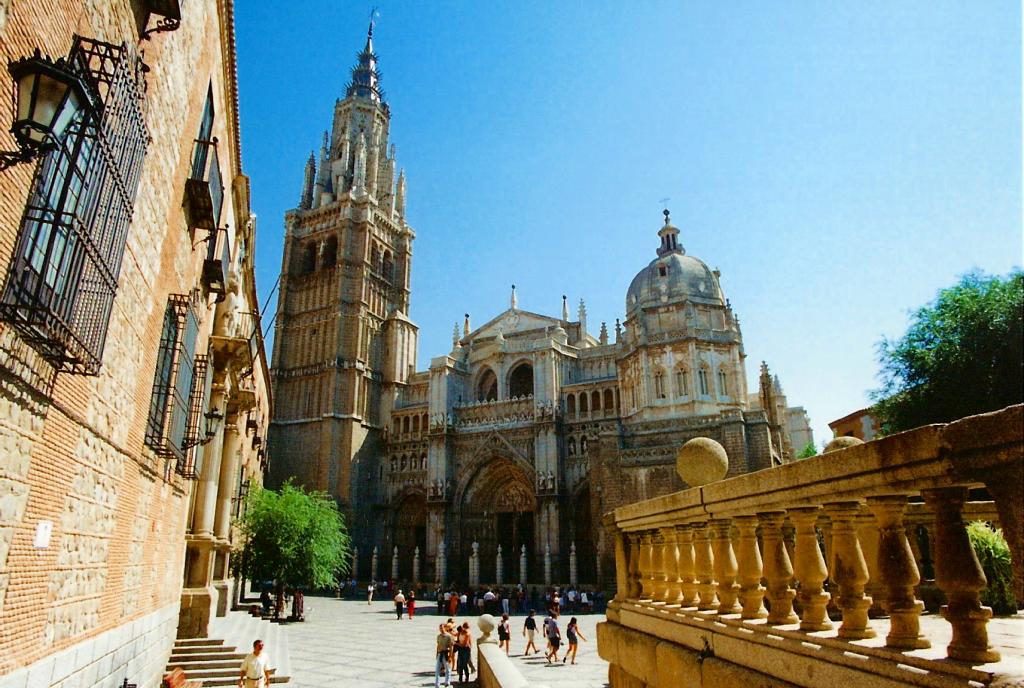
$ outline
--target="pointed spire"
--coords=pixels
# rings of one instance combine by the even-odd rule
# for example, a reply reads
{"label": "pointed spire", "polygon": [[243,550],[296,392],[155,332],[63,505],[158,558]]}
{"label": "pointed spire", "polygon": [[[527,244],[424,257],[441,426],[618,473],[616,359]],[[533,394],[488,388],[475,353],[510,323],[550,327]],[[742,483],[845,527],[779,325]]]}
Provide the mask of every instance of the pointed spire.
{"label": "pointed spire", "polygon": [[615,342],[619,344],[622,340],[622,329],[620,319],[617,318],[615,322]]}
{"label": "pointed spire", "polygon": [[329,156],[328,133],[324,130],[320,154],[320,163],[316,174],[312,202],[312,207],[316,208],[324,204],[323,194],[327,193],[331,193],[330,164]]}
{"label": "pointed spire", "polygon": [[457,346],[459,342],[460,337],[459,332],[458,322],[456,321],[453,327],[452,337],[453,347]]}
{"label": "pointed spire", "polygon": [[600,331],[599,337],[599,341],[601,345],[607,345],[609,338],[608,330],[606,324],[606,322],[602,321]]}
{"label": "pointed spire", "polygon": [[383,103],[383,96],[379,88],[380,73],[377,69],[377,57],[374,51],[373,40],[374,19],[371,15],[366,41],[363,51],[357,55],[357,65],[351,69],[351,80],[346,90],[346,97],[357,97]]}
{"label": "pointed spire", "polygon": [[517,309],[518,303],[515,284],[512,284],[511,291],[510,303],[513,310]]}
{"label": "pointed spire", "polygon": [[305,167],[304,181],[299,206],[302,209],[309,209],[312,207],[315,176],[316,171],[315,154],[311,151]]}
{"label": "pointed spire", "polygon": [[568,321],[569,317],[569,314],[567,302],[567,296],[562,294],[562,321]]}
{"label": "pointed spire", "polygon": [[406,179],[404,169],[401,169],[399,173],[395,198],[395,209],[401,218],[405,216],[406,196]]}
{"label": "pointed spire", "polygon": [[463,329],[464,333],[464,336],[468,336],[471,330],[470,327],[470,316],[467,312],[464,315],[464,325]]}

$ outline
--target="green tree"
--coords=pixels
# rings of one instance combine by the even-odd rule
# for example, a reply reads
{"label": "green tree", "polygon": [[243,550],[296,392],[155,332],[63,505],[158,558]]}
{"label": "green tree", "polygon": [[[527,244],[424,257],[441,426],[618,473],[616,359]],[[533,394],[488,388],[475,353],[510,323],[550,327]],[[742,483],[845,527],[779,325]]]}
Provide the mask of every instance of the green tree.
{"label": "green tree", "polygon": [[1024,401],[1024,272],[1017,269],[1005,278],[988,276],[978,272],[968,273],[954,286],[941,290],[935,300],[913,313],[908,331],[898,340],[883,339],[878,346],[881,388],[872,392],[874,415],[881,421],[884,432],[896,432],[931,423],[948,422],[970,415],[995,410]]}
{"label": "green tree", "polygon": [[237,522],[243,535],[244,553],[238,558],[243,575],[252,580],[275,579],[286,585],[313,588],[334,587],[338,575],[346,572],[349,559],[349,539],[343,519],[333,499],[324,492],[307,492],[293,485],[289,479],[278,492],[266,489],[256,489],[248,495],[245,513]]}
{"label": "green tree", "polygon": [[807,443],[801,451],[797,454],[797,458],[802,459],[809,458],[818,454],[817,449],[813,441]]}

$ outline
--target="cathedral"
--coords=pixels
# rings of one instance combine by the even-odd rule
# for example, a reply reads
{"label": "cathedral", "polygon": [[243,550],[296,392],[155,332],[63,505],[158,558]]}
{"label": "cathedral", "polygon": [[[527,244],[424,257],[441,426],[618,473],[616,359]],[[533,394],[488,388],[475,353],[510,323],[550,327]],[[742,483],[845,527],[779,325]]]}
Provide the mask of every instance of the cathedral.
{"label": "cathedral", "polygon": [[625,319],[592,335],[582,300],[572,316],[565,296],[557,316],[520,310],[513,285],[508,309],[474,329],[468,315],[453,333],[451,351],[431,358],[428,370],[416,370],[418,329],[410,318],[412,249],[416,235],[405,215],[406,182],[389,139],[390,111],[381,88],[371,26],[343,99],[338,100],[318,157],[308,159],[299,205],[285,215],[285,241],[272,363],[275,406],[269,438],[273,487],[287,479],[332,494],[347,519],[359,578],[389,577],[395,566],[400,580],[560,583],[613,584],[613,553],[600,525],[601,515],[618,506],[685,488],[675,470],[675,450],[691,437],[712,437],[727,449],[730,475],[768,468],[793,458],[780,384],[762,363],[758,390],[748,393],[741,325],[720,285],[720,273],[686,251],[666,209],[650,264],[642,267],[625,291]]}

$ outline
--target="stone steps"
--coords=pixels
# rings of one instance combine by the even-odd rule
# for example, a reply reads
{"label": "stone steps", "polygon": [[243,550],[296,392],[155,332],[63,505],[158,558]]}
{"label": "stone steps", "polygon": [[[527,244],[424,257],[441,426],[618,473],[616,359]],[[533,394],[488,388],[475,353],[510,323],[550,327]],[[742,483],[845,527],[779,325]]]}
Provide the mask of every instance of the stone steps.
{"label": "stone steps", "polygon": [[278,684],[290,682],[289,662],[286,633],[280,625],[265,621],[241,611],[233,611],[222,617],[216,617],[210,621],[208,638],[179,639],[175,642],[167,668],[167,672],[176,667],[182,668],[190,679],[204,682],[204,686],[237,686],[240,665],[255,639],[262,639],[273,664],[271,683]]}

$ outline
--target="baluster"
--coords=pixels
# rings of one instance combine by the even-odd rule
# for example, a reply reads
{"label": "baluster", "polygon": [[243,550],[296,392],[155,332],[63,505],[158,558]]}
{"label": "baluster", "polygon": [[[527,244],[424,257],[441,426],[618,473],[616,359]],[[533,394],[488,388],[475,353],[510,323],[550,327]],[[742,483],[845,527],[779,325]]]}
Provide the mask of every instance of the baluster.
{"label": "baluster", "polygon": [[625,534],[616,526],[613,519],[606,516],[604,522],[607,531],[612,538],[614,549],[616,581],[616,593],[613,600],[620,604],[629,596],[629,579],[628,546]]}
{"label": "baluster", "polygon": [[876,633],[868,624],[868,610],[872,601],[864,592],[868,576],[868,569],[853,525],[859,511],[859,503],[855,501],[828,503],[825,508],[832,521],[832,532],[833,548],[829,569],[839,589],[838,605],[842,612],[842,623],[838,632],[839,637],[847,639],[861,639],[874,637]]}
{"label": "baluster", "polygon": [[867,504],[874,514],[878,524],[878,553],[877,568],[880,584],[885,586],[886,610],[890,617],[890,630],[886,638],[886,646],[899,649],[913,649],[928,648],[931,644],[920,632],[919,618],[924,609],[924,604],[915,598],[914,588],[920,581],[920,576],[904,526],[903,519],[906,503],[906,495],[869,496]]}
{"label": "baluster", "polygon": [[872,604],[869,610],[869,617],[874,618],[885,616],[886,599],[885,590],[878,568],[879,532],[875,517],[870,510],[862,507],[854,521],[858,537],[867,566],[868,580],[865,586],[865,593],[872,598]]}
{"label": "baluster", "polygon": [[782,528],[785,515],[785,511],[759,512],[758,517],[761,525],[764,554],[764,575],[767,582],[767,596],[770,602],[770,612],[767,619],[767,624],[780,625],[797,623],[799,619],[793,610],[793,599],[796,593],[790,585],[793,575],[792,565],[783,538]]}
{"label": "baluster", "polygon": [[695,551],[695,571],[698,582],[697,588],[699,595],[698,609],[702,611],[717,609],[718,603],[716,592],[716,582],[714,578],[714,558],[709,531],[706,523],[699,523],[694,525],[695,541],[694,545]]}
{"label": "baluster", "polygon": [[654,587],[652,601],[656,604],[664,604],[667,591],[667,578],[665,570],[665,540],[660,529],[652,532],[652,564],[654,580]]}
{"label": "baluster", "polygon": [[664,569],[667,579],[667,588],[665,598],[666,604],[678,606],[682,601],[681,579],[679,573],[679,555],[676,530],[674,526],[660,528],[665,543],[664,564]]}
{"label": "baluster", "polygon": [[713,535],[714,572],[717,579],[717,592],[719,600],[718,613],[723,614],[739,613],[742,609],[737,599],[740,587],[736,582],[738,566],[731,539],[731,519],[713,519],[710,523]]}
{"label": "baluster", "polygon": [[758,521],[756,516],[741,516],[733,519],[738,532],[736,553],[738,558],[738,579],[740,586],[739,596],[742,602],[741,619],[758,619],[767,617],[768,613],[763,603],[765,589],[760,583],[763,576],[763,563],[756,536],[756,530]]}
{"label": "baluster", "polygon": [[967,496],[967,487],[955,487],[923,491],[922,495],[935,512],[932,540],[936,584],[945,593],[948,603],[941,608],[942,615],[952,627],[952,639],[947,648],[947,656],[951,659],[975,662],[994,662],[1001,658],[988,642],[987,624],[992,615],[991,608],[982,606],[979,593],[988,583],[969,540],[961,511]]}
{"label": "baluster", "polygon": [[800,631],[822,631],[831,629],[833,625],[827,615],[827,605],[831,596],[823,590],[823,583],[828,576],[828,571],[819,546],[815,525],[820,511],[820,506],[789,508],[788,514],[795,526],[795,551],[793,565],[795,575],[800,584],[798,596],[801,606],[801,616]]}
{"label": "baluster", "polygon": [[679,556],[679,574],[681,581],[682,599],[680,603],[682,607],[697,607],[699,599],[697,583],[695,573],[695,562],[694,533],[690,524],[676,525],[677,537],[677,545]]}
{"label": "baluster", "polygon": [[639,570],[641,586],[641,601],[651,601],[653,596],[653,589],[652,548],[652,539],[650,531],[646,531],[641,535]]}
{"label": "baluster", "polygon": [[634,600],[640,599],[641,595],[640,570],[639,565],[641,553],[640,544],[640,535],[637,533],[628,533],[629,542],[628,561],[629,560],[627,594],[627,599]]}

